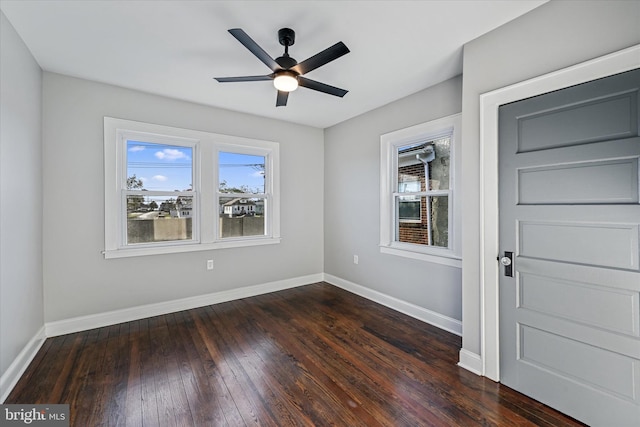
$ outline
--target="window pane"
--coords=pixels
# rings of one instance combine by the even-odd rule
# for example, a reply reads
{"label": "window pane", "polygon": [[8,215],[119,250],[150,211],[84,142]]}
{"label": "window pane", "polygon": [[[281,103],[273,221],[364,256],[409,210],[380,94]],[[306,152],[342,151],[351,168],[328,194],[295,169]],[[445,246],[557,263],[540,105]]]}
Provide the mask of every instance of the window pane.
{"label": "window pane", "polygon": [[[447,137],[422,143],[402,146],[397,149],[398,168],[397,172],[398,180],[398,192],[413,192],[435,190],[445,190],[449,189],[450,148],[451,137]],[[425,177],[430,178],[425,183]]]}
{"label": "window pane", "polygon": [[399,174],[398,192],[421,192],[421,177],[416,175],[411,175],[402,173],[404,174]]}
{"label": "window pane", "polygon": [[420,197],[412,196],[405,196],[403,197],[399,197],[398,218],[402,221],[420,221],[421,217],[421,202]]}
{"label": "window pane", "polygon": [[182,240],[192,240],[192,235],[193,196],[162,197],[164,196],[127,195],[127,244],[145,243]]}
{"label": "window pane", "polygon": [[[396,241],[431,246],[444,247],[448,247],[448,196],[417,197],[413,200],[406,196],[400,196],[396,198],[396,214],[399,219],[396,229]],[[420,211],[417,216],[415,210],[417,207]]]}
{"label": "window pane", "polygon": [[450,151],[451,137],[447,137],[433,141],[435,149],[435,159],[430,164],[430,190],[446,190],[450,189]]}
{"label": "window pane", "polygon": [[193,149],[188,147],[127,140],[127,189],[134,190],[163,191],[188,191],[192,189],[193,164],[192,166]]}
{"label": "window pane", "polygon": [[440,247],[448,247],[449,238],[448,233],[448,204],[449,200],[448,196],[437,196],[433,197],[430,197],[431,201],[432,237],[432,245]]}
{"label": "window pane", "polygon": [[223,193],[242,193],[261,194],[265,193],[265,156],[250,155],[226,152],[219,152],[219,191]]}
{"label": "window pane", "polygon": [[219,215],[220,219],[220,236],[223,238],[253,236],[265,235],[265,198],[243,198],[221,197],[219,201],[220,211]]}

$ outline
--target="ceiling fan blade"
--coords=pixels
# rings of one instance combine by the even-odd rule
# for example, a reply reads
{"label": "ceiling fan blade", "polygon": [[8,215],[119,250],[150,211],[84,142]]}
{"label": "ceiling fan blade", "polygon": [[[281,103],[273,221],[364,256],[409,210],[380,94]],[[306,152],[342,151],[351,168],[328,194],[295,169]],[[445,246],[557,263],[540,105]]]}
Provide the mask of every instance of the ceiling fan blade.
{"label": "ceiling fan blade", "polygon": [[350,52],[346,45],[342,42],[338,42],[332,46],[305,60],[290,69],[294,71],[300,74],[300,75],[305,74],[336,59]]}
{"label": "ceiling fan blade", "polygon": [[215,79],[219,82],[245,82],[258,81],[271,80],[275,77],[272,75],[260,75],[258,76],[251,76],[229,77],[216,77]]}
{"label": "ceiling fan blade", "polygon": [[298,81],[299,85],[307,88],[325,93],[339,97],[343,97],[349,91],[339,88],[330,85],[306,78],[302,76],[298,76]]}
{"label": "ceiling fan blade", "polygon": [[282,91],[278,91],[276,103],[276,107],[282,106],[286,106],[288,98],[289,92]]}
{"label": "ceiling fan blade", "polygon": [[267,53],[247,34],[241,29],[236,28],[227,30],[241,43],[259,59],[273,71],[277,71],[281,68],[273,58]]}

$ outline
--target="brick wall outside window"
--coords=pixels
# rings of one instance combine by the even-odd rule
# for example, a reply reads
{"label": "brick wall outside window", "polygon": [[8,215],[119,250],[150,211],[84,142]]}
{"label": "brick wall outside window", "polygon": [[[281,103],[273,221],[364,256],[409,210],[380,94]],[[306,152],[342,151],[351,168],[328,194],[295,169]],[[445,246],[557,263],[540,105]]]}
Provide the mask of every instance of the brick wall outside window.
{"label": "brick wall outside window", "polygon": [[[429,244],[428,234],[427,211],[426,197],[421,197],[421,219],[420,223],[399,221],[398,240],[402,242],[426,245]],[[420,179],[420,191],[426,191],[425,176],[425,171],[424,164],[420,163],[414,165],[406,166],[398,168],[398,175],[402,181],[402,176],[407,176]]]}

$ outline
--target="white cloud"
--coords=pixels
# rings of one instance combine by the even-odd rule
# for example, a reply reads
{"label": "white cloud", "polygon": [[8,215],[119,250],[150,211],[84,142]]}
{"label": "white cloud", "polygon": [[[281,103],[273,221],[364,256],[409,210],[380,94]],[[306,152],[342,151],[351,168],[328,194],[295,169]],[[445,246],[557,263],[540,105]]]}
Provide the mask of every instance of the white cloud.
{"label": "white cloud", "polygon": [[169,179],[165,176],[161,175],[156,175],[152,177],[152,180],[162,182],[166,181]]}
{"label": "white cloud", "polygon": [[188,159],[189,157],[183,152],[177,149],[163,149],[165,150],[155,152],[155,155],[158,159],[171,161],[181,159]]}
{"label": "white cloud", "polygon": [[264,177],[265,172],[263,171],[256,171],[251,174],[252,177],[260,178],[258,177]]}
{"label": "white cloud", "polygon": [[143,151],[145,148],[146,147],[139,145],[135,145],[137,146],[133,146],[127,151],[134,152]]}

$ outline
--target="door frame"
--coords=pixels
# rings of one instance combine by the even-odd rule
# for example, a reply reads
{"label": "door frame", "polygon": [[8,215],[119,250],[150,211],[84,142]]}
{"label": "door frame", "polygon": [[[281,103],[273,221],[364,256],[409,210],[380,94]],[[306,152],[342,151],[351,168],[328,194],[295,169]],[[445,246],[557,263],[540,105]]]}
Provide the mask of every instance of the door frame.
{"label": "door frame", "polygon": [[496,381],[500,381],[499,338],[499,291],[498,286],[500,269],[496,259],[499,253],[498,163],[498,109],[501,105],[619,73],[640,67],[640,44],[601,57],[492,91],[480,95],[480,220],[481,224],[480,233],[480,285],[481,349],[482,375]]}

